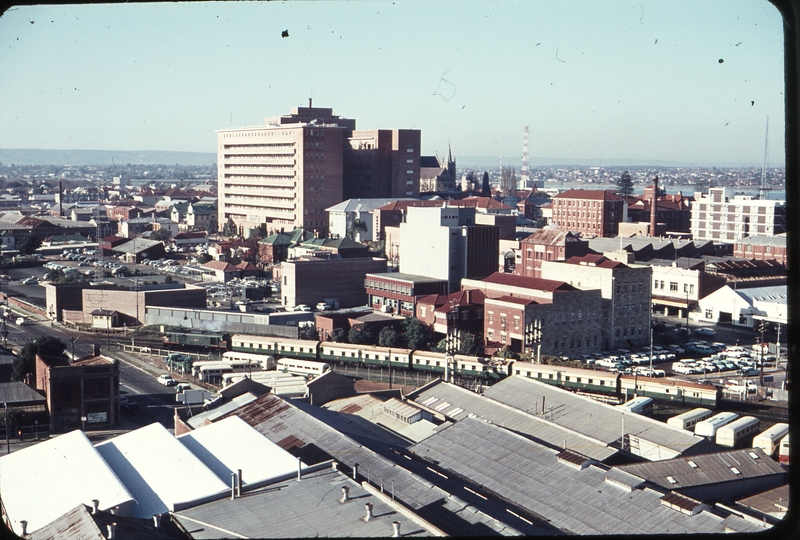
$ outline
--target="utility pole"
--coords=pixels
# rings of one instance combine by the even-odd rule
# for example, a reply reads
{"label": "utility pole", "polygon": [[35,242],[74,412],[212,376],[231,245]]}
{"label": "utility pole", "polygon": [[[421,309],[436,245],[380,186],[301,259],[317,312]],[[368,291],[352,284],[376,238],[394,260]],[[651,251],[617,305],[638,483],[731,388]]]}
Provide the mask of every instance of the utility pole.
{"label": "utility pole", "polygon": [[760,360],[760,377],[759,386],[763,386],[764,382],[763,377],[764,379],[764,335],[766,328],[767,324],[767,320],[762,320],[760,324],[760,340],[759,344]]}
{"label": "utility pole", "polygon": [[8,409],[7,402],[4,402],[5,416],[5,430],[6,438],[7,454],[11,453],[10,452],[10,447],[9,432],[10,428],[8,418]]}

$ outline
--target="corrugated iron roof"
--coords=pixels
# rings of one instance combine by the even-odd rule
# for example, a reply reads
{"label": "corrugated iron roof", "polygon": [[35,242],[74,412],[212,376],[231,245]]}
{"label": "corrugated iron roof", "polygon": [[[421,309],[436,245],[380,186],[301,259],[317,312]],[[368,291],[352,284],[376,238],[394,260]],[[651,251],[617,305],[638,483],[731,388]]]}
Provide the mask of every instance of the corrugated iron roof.
{"label": "corrugated iron roof", "polygon": [[558,463],[556,450],[549,449],[499,426],[473,418],[466,418],[436,433],[410,448],[417,456],[436,463],[438,467],[471,479],[486,490],[530,511],[567,534],[596,534],[720,533],[726,530],[721,517],[704,511],[690,516],[663,506],[661,500],[663,493],[650,489],[623,490],[606,482],[607,468],[593,465],[581,469]]}
{"label": "corrugated iron roof", "polygon": [[[614,407],[526,377],[512,376],[493,385],[485,391],[485,396],[523,411],[530,408],[531,404],[545,400],[548,408],[552,408],[556,411],[548,417],[553,423],[607,444],[618,444],[623,424],[625,433],[653,443],[660,449],[652,455],[643,457],[654,460],[671,458],[688,450],[693,447],[705,443],[703,438],[642,415],[627,413]],[[665,451],[662,456],[660,448]]]}
{"label": "corrugated iron roof", "polygon": [[[783,466],[766,456],[760,448],[749,448],[734,451],[703,454],[654,462],[637,463],[617,466],[620,470],[632,474],[668,489],[676,489],[723,482],[744,480],[761,477],[785,474]],[[730,467],[735,467],[741,474],[734,473]],[[672,478],[675,482],[669,482],[668,477]]]}

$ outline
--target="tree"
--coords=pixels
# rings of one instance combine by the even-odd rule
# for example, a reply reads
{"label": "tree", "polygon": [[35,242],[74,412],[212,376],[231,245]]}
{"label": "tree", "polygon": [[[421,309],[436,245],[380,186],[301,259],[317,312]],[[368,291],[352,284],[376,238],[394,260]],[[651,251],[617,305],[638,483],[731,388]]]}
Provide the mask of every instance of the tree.
{"label": "tree", "polygon": [[388,326],[381,329],[378,336],[378,345],[384,347],[404,347],[403,336],[397,332],[393,326]]}
{"label": "tree", "polygon": [[164,284],[171,284],[174,282],[174,278],[170,275],[167,275],[164,280]]}
{"label": "tree", "polygon": [[501,167],[500,187],[500,192],[505,196],[511,196],[517,189],[517,184],[515,171],[515,167],[506,166]]}
{"label": "tree", "polygon": [[12,367],[12,379],[16,381],[22,381],[28,373],[33,373],[35,369],[35,358],[37,354],[46,356],[65,357],[66,344],[59,339],[52,336],[42,336],[31,342],[25,344],[17,357],[13,360]]}
{"label": "tree", "polygon": [[482,183],[481,196],[486,197],[491,197],[491,188],[489,180],[489,175],[487,171],[484,171],[482,179]]}
{"label": "tree", "polygon": [[359,232],[368,232],[368,227],[365,221],[356,217],[352,222],[348,230],[348,234],[351,238],[355,240]]}
{"label": "tree", "polygon": [[628,171],[624,171],[620,177],[617,182],[617,194],[621,197],[628,197],[632,195],[634,191],[633,182],[630,174]]}
{"label": "tree", "polygon": [[150,237],[151,240],[164,241],[169,240],[172,236],[171,232],[167,229],[159,229],[151,232]]}
{"label": "tree", "polygon": [[300,339],[307,340],[317,341],[319,338],[319,336],[317,328],[313,326],[308,326],[300,331],[299,334]]}
{"label": "tree", "polygon": [[237,234],[238,230],[232,218],[229,217],[226,223],[223,228],[223,234],[227,236],[233,236]]}
{"label": "tree", "polygon": [[348,340],[348,335],[347,331],[343,328],[339,327],[340,328],[335,328],[332,332],[330,337],[333,342],[340,343],[346,343]]}
{"label": "tree", "polygon": [[205,230],[210,234],[218,233],[218,220],[217,216],[213,216],[207,221]]}
{"label": "tree", "polygon": [[458,354],[467,355],[475,355],[482,352],[481,341],[476,338],[475,334],[465,331],[459,331],[460,339],[460,344]]}
{"label": "tree", "polygon": [[413,349],[428,350],[434,337],[434,332],[432,327],[415,318],[408,318],[403,323],[405,338],[409,348]]}
{"label": "tree", "polygon": [[25,255],[30,255],[34,253],[41,246],[42,242],[39,238],[33,235],[28,235],[15,244],[20,254]]}
{"label": "tree", "polygon": [[348,334],[348,341],[353,344],[368,344],[372,345],[375,344],[375,336],[373,330],[369,325],[362,323],[352,326]]}

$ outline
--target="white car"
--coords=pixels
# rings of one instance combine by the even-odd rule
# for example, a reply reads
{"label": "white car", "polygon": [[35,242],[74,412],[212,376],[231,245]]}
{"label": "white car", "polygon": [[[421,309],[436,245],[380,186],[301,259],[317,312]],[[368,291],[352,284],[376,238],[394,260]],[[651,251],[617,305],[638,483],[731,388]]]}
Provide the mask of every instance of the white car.
{"label": "white car", "polygon": [[23,317],[18,317],[15,322],[17,326],[18,325],[23,325],[26,323],[26,319]]}
{"label": "white car", "polygon": [[304,304],[299,304],[301,305],[297,305],[291,310],[294,312],[311,312],[312,310],[310,307]]}
{"label": "white car", "polygon": [[169,374],[161,374],[157,379],[158,382],[166,386],[175,386],[178,382],[172,378]]}
{"label": "white car", "polygon": [[712,337],[716,335],[716,331],[714,329],[703,327],[694,330],[694,334],[697,335],[708,336]]}

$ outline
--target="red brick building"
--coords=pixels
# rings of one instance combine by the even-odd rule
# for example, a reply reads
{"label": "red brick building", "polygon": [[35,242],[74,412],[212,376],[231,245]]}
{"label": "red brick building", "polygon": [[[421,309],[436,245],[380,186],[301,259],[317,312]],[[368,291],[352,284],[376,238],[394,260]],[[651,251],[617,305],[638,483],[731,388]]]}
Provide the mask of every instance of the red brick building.
{"label": "red brick building", "polygon": [[786,244],[786,234],[775,236],[757,236],[747,237],[737,241],[734,246],[733,256],[738,257],[762,261],[773,260],[788,267],[788,260]]}
{"label": "red brick building", "polygon": [[417,302],[420,298],[431,295],[443,295],[447,293],[448,283],[447,279],[439,279],[396,272],[389,273],[370,273],[365,276],[365,287],[368,298],[368,305],[377,310],[387,310],[410,317],[415,315]]}
{"label": "red brick building", "polygon": [[564,261],[572,257],[580,257],[594,252],[588,247],[588,242],[581,239],[569,232],[564,231],[541,229],[521,241],[521,264],[515,265],[514,275],[541,278],[541,261]]}
{"label": "red brick building", "polygon": [[45,357],[37,355],[35,366],[35,388],[45,395],[50,416],[50,432],[61,433],[75,428],[92,429],[115,426],[119,425],[119,361],[102,356],[93,356],[76,361],[70,364],[68,358],[54,357]]}
{"label": "red brick building", "polygon": [[625,200],[608,190],[583,190],[575,189],[566,191],[557,195],[552,198],[552,222],[558,229],[582,233],[583,236],[596,236],[609,237],[618,235],[618,224],[627,220],[627,205]]}
{"label": "red brick building", "polygon": [[416,318],[433,327],[435,332],[446,335],[448,328],[448,313],[453,312],[455,329],[478,333],[483,333],[483,317],[485,296],[481,290],[461,290],[449,295],[441,294],[432,295],[421,298],[417,301]]}

